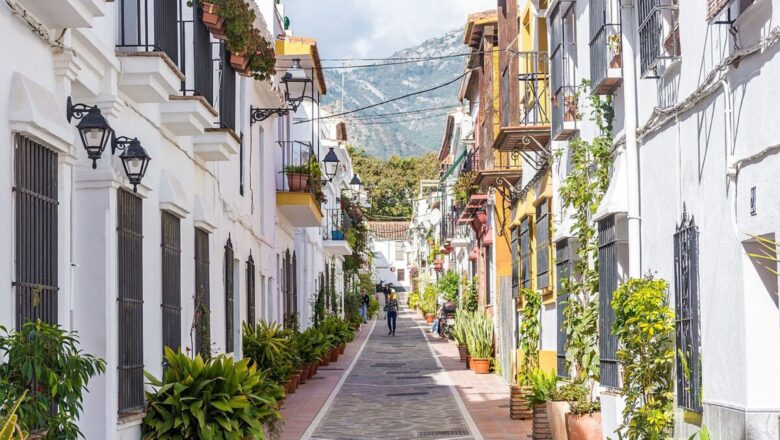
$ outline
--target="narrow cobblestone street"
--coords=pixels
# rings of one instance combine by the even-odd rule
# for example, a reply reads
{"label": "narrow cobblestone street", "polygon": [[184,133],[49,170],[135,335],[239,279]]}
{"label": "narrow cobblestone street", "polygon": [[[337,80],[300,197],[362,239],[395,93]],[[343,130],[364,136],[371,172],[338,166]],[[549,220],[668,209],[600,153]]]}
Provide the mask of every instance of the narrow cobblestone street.
{"label": "narrow cobblestone street", "polygon": [[407,310],[402,310],[398,318],[396,336],[389,336],[386,324],[380,320],[374,328],[364,349],[349,375],[319,424],[315,429],[312,438],[320,440],[353,439],[475,439],[449,384],[447,376],[435,359],[421,330],[419,324],[412,319]]}

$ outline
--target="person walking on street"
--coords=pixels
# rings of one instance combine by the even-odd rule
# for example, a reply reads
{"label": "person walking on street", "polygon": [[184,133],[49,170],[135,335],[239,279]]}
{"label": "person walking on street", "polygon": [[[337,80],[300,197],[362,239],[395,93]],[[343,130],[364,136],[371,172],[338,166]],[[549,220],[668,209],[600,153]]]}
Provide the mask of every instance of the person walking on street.
{"label": "person walking on street", "polygon": [[388,335],[395,335],[397,317],[398,311],[398,305],[397,294],[393,291],[389,294],[389,299],[386,304],[385,307],[386,314],[389,331]]}
{"label": "person walking on street", "polygon": [[364,287],[361,290],[361,306],[360,311],[363,321],[363,323],[367,323],[368,315],[368,309],[370,302],[370,298],[367,293]]}

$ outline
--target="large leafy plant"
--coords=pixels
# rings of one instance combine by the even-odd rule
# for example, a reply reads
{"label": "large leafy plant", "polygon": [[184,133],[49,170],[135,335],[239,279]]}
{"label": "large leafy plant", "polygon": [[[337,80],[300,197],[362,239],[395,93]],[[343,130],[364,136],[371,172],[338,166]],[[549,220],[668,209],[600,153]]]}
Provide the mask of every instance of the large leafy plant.
{"label": "large leafy plant", "polygon": [[254,327],[243,323],[243,354],[259,369],[268,372],[270,378],[277,383],[284,383],[295,370],[293,355],[288,338],[290,331],[283,328],[280,324],[261,320]]}
{"label": "large leafy plant", "polygon": [[466,311],[475,312],[478,308],[478,291],[477,293],[478,285],[477,283],[478,279],[476,275],[470,279],[463,279],[464,287],[461,300],[461,304]]}
{"label": "large leafy plant", "polygon": [[456,271],[452,270],[448,270],[439,280],[437,283],[437,287],[444,297],[446,301],[457,303],[458,301],[458,293],[460,281],[460,277]]}
{"label": "large leafy plant", "polygon": [[428,284],[423,291],[423,294],[420,303],[420,309],[425,313],[436,313],[436,287],[432,284]]}
{"label": "large leafy plant", "polygon": [[617,357],[623,368],[623,383],[622,394],[625,400],[623,429],[628,440],[666,438],[673,430],[674,374],[674,312],[669,308],[667,294],[668,284],[663,279],[631,279],[615,291],[612,302],[616,317],[612,329],[619,342]]}
{"label": "large leafy plant", "polygon": [[533,405],[543,404],[551,399],[553,393],[556,389],[557,385],[557,378],[555,372],[546,373],[540,369],[534,369],[529,376],[529,380],[532,391],[528,398],[529,403]]}
{"label": "large leafy plant", "polygon": [[493,354],[493,347],[494,327],[492,317],[483,311],[475,312],[468,321],[467,346],[471,357],[477,359],[483,359],[492,358]]}
{"label": "large leafy plant", "polygon": [[532,372],[539,367],[540,316],[542,303],[541,296],[536,290],[530,289],[524,289],[520,292],[523,299],[522,320],[518,333],[519,344],[523,354],[523,360],[520,366],[520,382],[526,385],[529,383],[529,377]]}
{"label": "large leafy plant", "polygon": [[192,359],[181,352],[177,353],[166,346],[165,353],[167,364],[162,381],[147,373],[145,375],[154,389],[147,393],[147,413],[143,421],[143,439],[232,439],[237,440],[266,438],[265,427],[273,431],[276,422],[281,419],[278,401],[284,397],[282,388],[273,382],[246,359],[236,362],[229,356],[221,355],[210,361],[204,361],[199,355]]}
{"label": "large leafy plant", "polygon": [[11,405],[21,398],[22,402],[17,409],[17,422],[24,431],[40,430],[46,433],[44,438],[70,440],[83,436],[75,422],[81,413],[84,393],[91,378],[105,371],[105,361],[79,351],[77,335],[66,331],[58,326],[37,321],[25,323],[19,331],[9,331],[0,326],[0,352],[5,354],[4,363],[0,364],[0,393],[4,406]]}

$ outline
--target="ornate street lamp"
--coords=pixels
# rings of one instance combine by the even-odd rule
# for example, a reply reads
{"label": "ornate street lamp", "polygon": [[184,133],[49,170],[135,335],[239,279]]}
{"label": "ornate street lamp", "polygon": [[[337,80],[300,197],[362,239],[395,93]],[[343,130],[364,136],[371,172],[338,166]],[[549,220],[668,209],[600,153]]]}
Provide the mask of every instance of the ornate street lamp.
{"label": "ornate street lamp", "polygon": [[112,138],[112,153],[118,150],[122,151],[120,157],[123,167],[128,178],[133,187],[134,192],[137,192],[137,186],[141,181],[145,175],[147,169],[151,158],[142,146],[137,138],[122,137]]}
{"label": "ornate street lamp", "polygon": [[88,154],[88,158],[92,160],[92,168],[96,169],[96,161],[101,158],[103,152],[113,134],[113,131],[97,106],[88,106],[84,104],[73,104],[71,98],[68,96],[66,113],[69,124],[73,119],[81,120],[77,125],[82,144]]}
{"label": "ornate street lamp", "polygon": [[359,194],[362,188],[362,183],[357,173],[356,172],[350,182],[350,185],[351,189],[356,195]]}
{"label": "ornate street lamp", "polygon": [[306,97],[307,85],[314,82],[306,74],[300,63],[301,59],[293,59],[293,64],[281,78],[281,82],[285,88],[285,100],[288,108],[264,108],[250,107],[250,125],[265,120],[274,115],[281,116],[288,115],[291,109],[294,113]]}
{"label": "ornate street lamp", "polygon": [[325,167],[325,174],[327,177],[330,183],[336,175],[338,170],[338,166],[340,162],[336,153],[335,152],[333,147],[330,147],[328,152],[323,160]]}

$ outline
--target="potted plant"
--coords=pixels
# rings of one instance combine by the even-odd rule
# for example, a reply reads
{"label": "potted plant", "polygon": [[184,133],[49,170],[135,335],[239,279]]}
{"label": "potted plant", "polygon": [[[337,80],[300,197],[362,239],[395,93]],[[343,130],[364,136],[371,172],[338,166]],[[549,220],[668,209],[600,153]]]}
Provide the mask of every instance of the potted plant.
{"label": "potted plant", "polygon": [[602,433],[601,405],[599,400],[591,401],[589,396],[577,402],[570,403],[570,411],[566,416],[566,425],[567,435],[569,440],[599,440],[603,438]]}
{"label": "potted plant", "polygon": [[547,402],[547,413],[549,420],[553,440],[567,440],[568,436],[566,419],[567,415],[570,411],[570,406],[572,402],[578,402],[584,400],[589,394],[588,389],[584,384],[573,382],[564,385],[556,389],[550,394],[550,398]]}
{"label": "potted plant", "polygon": [[286,174],[288,185],[288,189],[292,192],[303,192],[307,190],[309,186],[309,179],[311,168],[309,164],[304,164],[300,165],[289,165],[284,167],[284,173]]}
{"label": "potted plant", "polygon": [[200,6],[202,10],[202,14],[201,19],[205,26],[211,30],[218,29],[222,29],[224,32],[225,18],[219,15],[220,10],[220,6],[212,2],[200,2]]}
{"label": "potted plant", "polygon": [[609,67],[615,69],[622,67],[621,50],[621,35],[618,33],[614,33],[607,36],[607,43],[609,50],[612,55]]}
{"label": "potted plant", "polygon": [[478,374],[489,374],[493,351],[493,343],[494,329],[492,317],[486,313],[482,311],[474,314],[469,320],[467,342],[469,354],[471,355],[471,370]]}
{"label": "potted plant", "polygon": [[345,240],[344,239],[345,235],[343,231],[341,230],[333,230],[335,231],[331,231],[331,239],[337,241]]}
{"label": "potted plant", "polygon": [[564,121],[569,122],[576,121],[578,114],[578,96],[576,93],[572,95],[564,95]]}
{"label": "potted plant", "polygon": [[467,344],[468,340],[468,332],[469,322],[471,318],[471,313],[461,307],[460,306],[456,314],[456,320],[452,332],[454,338],[458,347],[460,362],[465,362],[469,353]]}
{"label": "potted plant", "polygon": [[248,65],[249,61],[249,57],[245,54],[239,52],[235,53],[230,53],[230,63],[233,68],[237,71],[241,71],[241,72],[245,71]]}
{"label": "potted plant", "polygon": [[519,295],[523,305],[522,312],[522,318],[518,332],[518,343],[522,353],[522,359],[519,366],[519,383],[511,388],[511,393],[514,397],[510,402],[510,414],[514,417],[520,419],[530,419],[532,410],[528,403],[527,399],[532,393],[531,375],[539,366],[539,356],[538,351],[541,325],[539,317],[541,312],[542,302],[541,296],[537,290],[525,288],[520,291]]}
{"label": "potted plant", "polygon": [[557,378],[554,372],[546,373],[539,369],[535,369],[530,375],[529,378],[532,388],[532,392],[529,398],[529,402],[532,406],[533,410],[532,430],[534,440],[541,439],[545,440],[552,439],[546,403],[550,398],[552,392],[556,389],[557,383]]}

